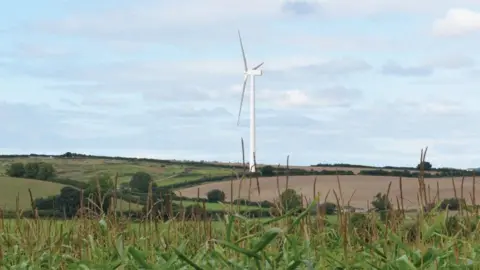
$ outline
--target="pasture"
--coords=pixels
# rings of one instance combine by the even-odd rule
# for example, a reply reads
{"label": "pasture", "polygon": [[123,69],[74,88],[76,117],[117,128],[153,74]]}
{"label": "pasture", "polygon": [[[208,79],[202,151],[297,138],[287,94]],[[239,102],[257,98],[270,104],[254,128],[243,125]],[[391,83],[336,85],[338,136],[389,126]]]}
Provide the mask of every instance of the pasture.
{"label": "pasture", "polygon": [[31,179],[17,178],[8,177],[4,176],[0,176],[0,207],[4,210],[27,209],[31,209],[31,204],[29,190],[30,189],[34,198],[58,194],[64,185]]}
{"label": "pasture", "polygon": [[114,175],[118,174],[118,183],[128,182],[133,174],[140,171],[148,173],[151,175],[158,185],[167,185],[172,183],[181,182],[192,180],[207,176],[230,175],[233,170],[224,168],[212,166],[203,166],[199,167],[180,164],[166,164],[143,161],[130,161],[111,159],[87,158],[57,158],[32,157],[28,158],[0,158],[0,174],[10,164],[14,162],[20,162],[24,163],[33,162],[44,162],[53,164],[56,170],[58,178],[67,178],[79,181],[87,181],[95,177],[99,174],[105,173],[110,175]]}

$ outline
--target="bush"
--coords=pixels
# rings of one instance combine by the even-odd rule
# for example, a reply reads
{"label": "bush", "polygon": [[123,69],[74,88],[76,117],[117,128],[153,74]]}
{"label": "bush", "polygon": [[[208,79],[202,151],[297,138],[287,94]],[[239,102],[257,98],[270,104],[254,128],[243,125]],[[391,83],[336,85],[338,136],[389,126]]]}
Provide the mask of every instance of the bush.
{"label": "bush", "polygon": [[145,172],[136,172],[134,175],[133,174],[129,183],[130,188],[131,188],[140,192],[144,193],[148,193],[150,185],[151,182],[152,186],[152,190],[156,185],[153,181],[151,175]]}
{"label": "bush", "polygon": [[46,163],[39,163],[38,166],[38,170],[36,175],[35,178],[41,180],[46,180],[53,179],[55,175],[55,170],[52,164]]}
{"label": "bush", "polygon": [[260,171],[261,171],[261,175],[264,176],[273,176],[274,174],[274,168],[272,166],[268,165],[263,167],[262,167]]}
{"label": "bush", "polygon": [[350,218],[349,222],[350,230],[354,231],[356,236],[364,241],[368,243],[370,241],[373,234],[374,230],[377,225],[374,219],[372,219],[369,215],[362,213],[353,213]]}
{"label": "bush", "polygon": [[35,179],[39,171],[39,163],[37,162],[30,162],[26,164],[25,165],[25,176],[26,178]]}
{"label": "bush", "polygon": [[442,201],[439,208],[443,210],[446,210],[447,208],[450,210],[459,210],[461,205],[464,209],[466,207],[466,203],[464,199],[452,198],[447,198]]}
{"label": "bush", "polygon": [[[431,170],[432,168],[432,164],[430,162],[426,161],[424,163],[423,161],[424,170]],[[419,163],[416,168],[419,170],[421,169],[422,163]]]}
{"label": "bush", "polygon": [[295,190],[291,189],[286,189],[280,196],[280,203],[283,209],[288,210],[286,211],[293,209],[301,208],[303,204],[302,205],[302,200],[301,195],[297,194]]}
{"label": "bush", "polygon": [[422,233],[420,229],[419,231],[419,226],[418,221],[414,223],[409,223],[405,224],[403,231],[405,231],[405,239],[407,243],[412,243],[416,241],[417,237],[420,237],[421,239]]}
{"label": "bush", "polygon": [[84,196],[90,199],[89,201],[93,203],[93,209],[97,213],[101,212],[106,213],[108,212],[111,201],[111,194],[114,189],[114,184],[112,178],[107,174],[103,173],[91,178],[89,182],[88,181],[89,187],[84,191]]}
{"label": "bush", "polygon": [[221,190],[217,189],[213,189],[207,193],[207,198],[209,202],[221,202],[225,201],[225,193]]}
{"label": "bush", "polygon": [[392,207],[392,205],[389,199],[386,194],[377,193],[371,203],[373,207],[374,207],[376,211],[381,212],[387,211],[391,209]]}
{"label": "bush", "polygon": [[328,215],[331,215],[335,213],[337,209],[337,205],[334,203],[329,202],[325,202],[325,203],[319,205],[319,210]]}
{"label": "bush", "polygon": [[249,205],[250,203],[251,202],[246,199],[242,199],[242,198],[240,199],[235,199],[233,202],[233,204],[238,205]]}
{"label": "bush", "polygon": [[30,162],[24,165],[24,164],[18,162],[12,164],[7,168],[6,173],[8,176],[15,177],[23,177],[31,179],[48,180],[52,180],[55,176],[55,170],[52,164],[40,162]]}
{"label": "bush", "polygon": [[8,176],[13,177],[23,177],[25,174],[25,168],[23,163],[17,162],[15,163],[13,163],[7,168],[6,173]]}

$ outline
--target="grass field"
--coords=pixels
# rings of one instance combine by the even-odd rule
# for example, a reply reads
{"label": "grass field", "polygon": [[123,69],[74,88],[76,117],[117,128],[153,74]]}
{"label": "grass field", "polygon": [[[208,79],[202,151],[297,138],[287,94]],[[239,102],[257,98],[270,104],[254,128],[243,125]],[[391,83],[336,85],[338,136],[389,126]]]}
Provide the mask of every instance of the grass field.
{"label": "grass field", "polygon": [[[237,210],[251,210],[258,209],[260,208],[256,206],[238,205],[227,203],[216,203],[208,202],[206,203],[205,204],[205,208],[208,210],[227,210],[227,211],[232,209]],[[203,207],[203,203],[199,203],[191,201],[174,201],[174,203],[180,204],[180,203],[185,207],[187,207],[191,205],[198,205],[202,207]]]}
{"label": "grass field", "polygon": [[21,209],[31,209],[30,195],[28,189],[31,189],[34,198],[39,197],[54,195],[58,194],[64,186],[59,184],[52,183],[29,179],[7,177],[3,176],[0,176],[0,207],[5,210],[13,210],[17,209],[17,198],[19,198],[18,203],[18,207]]}
{"label": "grass field", "polygon": [[0,159],[0,174],[5,169],[7,165],[16,162],[45,162],[53,164],[57,172],[58,178],[68,178],[80,181],[87,181],[93,178],[100,173],[106,173],[112,175],[118,174],[118,179],[119,183],[128,182],[134,173],[141,171],[149,173],[159,185],[167,185],[172,183],[181,182],[198,179],[204,176],[209,176],[228,175],[232,173],[232,170],[213,166],[209,167],[205,166],[199,167],[174,164],[165,164],[142,161],[128,161],[108,159],[76,159],[54,158],[43,158],[34,157],[28,158]]}

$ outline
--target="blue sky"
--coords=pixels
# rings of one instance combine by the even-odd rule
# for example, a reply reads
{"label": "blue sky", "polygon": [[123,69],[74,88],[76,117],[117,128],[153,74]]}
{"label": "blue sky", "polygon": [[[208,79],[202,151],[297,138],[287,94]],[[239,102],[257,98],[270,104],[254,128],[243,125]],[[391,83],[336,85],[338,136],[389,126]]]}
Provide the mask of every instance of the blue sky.
{"label": "blue sky", "polygon": [[429,146],[428,159],[436,166],[471,167],[480,165],[480,129],[477,124],[480,95],[480,69],[478,65],[478,48],[480,40],[480,3],[476,0],[379,0],[357,1],[338,0],[296,1],[292,0],[232,1],[209,0],[159,1],[142,0],[134,1],[11,1],[0,10],[0,119],[2,123],[0,150],[4,153],[60,153],[68,151],[96,154],[203,160],[237,161],[241,159],[240,137],[248,144],[248,102],[243,110],[240,128],[236,124],[243,75],[241,54],[236,31],[241,29],[249,65],[264,61],[264,75],[257,79],[257,158],[260,163],[284,163],[288,154],[293,164],[306,165],[321,162],[340,162],[379,165],[416,165],[421,148]]}

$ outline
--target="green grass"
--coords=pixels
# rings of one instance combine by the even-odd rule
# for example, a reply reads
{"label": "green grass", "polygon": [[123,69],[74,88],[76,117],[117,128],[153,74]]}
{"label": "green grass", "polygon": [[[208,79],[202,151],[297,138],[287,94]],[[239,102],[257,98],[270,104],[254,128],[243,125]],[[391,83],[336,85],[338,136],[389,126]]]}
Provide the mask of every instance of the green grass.
{"label": "green grass", "polygon": [[[206,210],[210,210],[215,211],[225,210],[227,211],[231,209],[231,207],[235,210],[255,210],[262,209],[261,207],[255,206],[240,205],[240,206],[232,204],[226,203],[218,203],[206,202],[205,205]],[[199,203],[192,201],[174,201],[174,203],[180,204],[180,203],[185,207],[187,207],[193,205],[198,205],[202,207],[203,207],[203,203]]]}
{"label": "green grass", "polygon": [[[205,176],[211,176],[228,175],[232,173],[232,170],[213,166],[207,167],[203,167],[188,166],[176,164],[164,164],[142,161],[132,161],[93,159],[85,159],[43,158],[37,157],[35,158],[4,158],[0,159],[0,173],[4,173],[7,166],[14,162],[45,162],[53,164],[57,172],[58,178],[68,178],[79,181],[87,181],[93,178],[100,173],[106,173],[113,176],[117,174],[119,183],[128,182],[133,174],[140,171],[149,173],[158,184],[163,186],[175,183],[189,181],[199,179]],[[189,168],[189,173],[184,171]]]}
{"label": "green grass", "polygon": [[232,175],[232,170],[221,168],[211,167],[213,168],[208,168],[196,169],[190,173],[185,174],[181,174],[167,179],[161,180],[157,180],[156,182],[158,186],[167,186],[172,184],[179,183],[187,182],[200,179],[203,177],[226,176]]}
{"label": "green grass", "polygon": [[20,178],[15,178],[3,176],[0,176],[0,208],[7,210],[13,210],[17,209],[17,199],[18,197],[18,208],[23,209],[31,209],[30,197],[28,189],[31,189],[33,197],[35,198],[53,195],[57,195],[64,186],[64,185],[48,182],[36,180]]}

